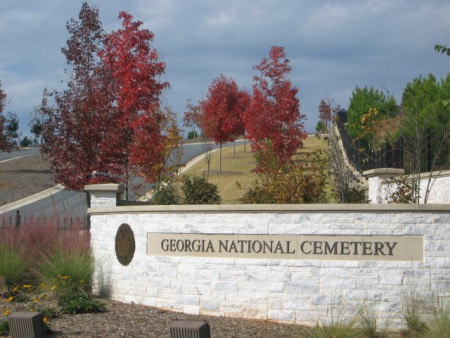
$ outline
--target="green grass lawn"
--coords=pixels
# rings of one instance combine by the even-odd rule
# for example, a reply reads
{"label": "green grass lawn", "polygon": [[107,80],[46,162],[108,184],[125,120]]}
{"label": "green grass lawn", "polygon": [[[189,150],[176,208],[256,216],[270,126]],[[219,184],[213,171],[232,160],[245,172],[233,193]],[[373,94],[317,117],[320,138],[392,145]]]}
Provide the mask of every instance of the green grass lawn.
{"label": "green grass lawn", "polygon": [[[251,187],[254,180],[258,178],[258,175],[252,172],[256,164],[254,156],[248,143],[245,145],[237,145],[234,151],[234,147],[225,147],[222,151],[222,172],[219,174],[219,151],[214,151],[211,158],[211,163],[209,177],[209,182],[217,185],[223,204],[236,204],[246,191]],[[298,160],[304,157],[304,153],[327,149],[327,145],[326,141],[310,136],[304,141],[304,145],[294,156],[294,160]],[[201,160],[196,163],[184,171],[184,174],[191,175],[201,175],[207,172],[207,164],[206,160]]]}

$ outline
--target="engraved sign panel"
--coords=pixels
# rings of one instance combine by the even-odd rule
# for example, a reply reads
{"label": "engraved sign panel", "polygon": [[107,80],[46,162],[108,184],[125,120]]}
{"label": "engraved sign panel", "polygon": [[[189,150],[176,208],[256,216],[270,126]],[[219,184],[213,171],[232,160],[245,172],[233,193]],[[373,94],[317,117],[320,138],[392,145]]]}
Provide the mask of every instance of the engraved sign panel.
{"label": "engraved sign panel", "polygon": [[118,260],[121,264],[125,266],[129,265],[133,258],[135,250],[135,241],[134,234],[131,228],[128,224],[122,224],[118,229],[115,240],[115,248],[116,256]]}
{"label": "engraved sign panel", "polygon": [[165,233],[148,233],[148,255],[169,256],[214,257],[282,259],[313,260],[345,260],[368,261],[423,261],[423,236],[370,236],[316,235],[260,235],[238,234],[233,235],[219,234],[187,234]]}

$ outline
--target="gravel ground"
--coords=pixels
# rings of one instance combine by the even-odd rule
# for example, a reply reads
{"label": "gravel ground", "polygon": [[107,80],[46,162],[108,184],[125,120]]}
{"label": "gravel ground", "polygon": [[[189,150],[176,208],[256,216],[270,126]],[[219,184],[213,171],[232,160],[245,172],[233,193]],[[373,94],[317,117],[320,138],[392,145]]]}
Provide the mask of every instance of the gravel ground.
{"label": "gravel ground", "polygon": [[43,160],[40,154],[24,156],[17,159],[0,162],[0,206],[16,201],[49,188],[55,185],[53,175],[47,161]]}
{"label": "gravel ground", "polygon": [[[107,312],[98,314],[64,315],[51,321],[51,327],[54,332],[51,336],[60,337],[170,337],[170,325],[176,318],[183,319],[207,320],[210,324],[212,337],[262,337],[266,338],[287,337],[308,337],[308,329],[303,326],[282,324],[261,320],[252,320],[224,317],[196,316],[179,313],[141,305],[123,303],[110,300],[102,300],[106,305]],[[0,206],[9,203],[39,192],[55,185],[52,173],[49,168],[49,164],[38,154],[23,157],[15,160],[0,162]],[[11,311],[20,310],[20,302],[13,307],[0,297],[0,320],[4,318],[3,311],[7,309]]]}
{"label": "gravel ground", "polygon": [[[65,315],[53,319],[49,322],[52,332],[49,337],[80,337],[84,338],[105,337],[111,338],[116,337],[170,337],[170,325],[177,319],[205,320],[210,324],[211,337],[262,337],[266,338],[291,337],[306,337],[311,336],[309,329],[301,326],[284,324],[258,320],[249,320],[225,317],[197,316],[189,315],[136,304],[126,304],[110,300],[100,300],[106,304],[107,311],[103,313],[91,314]],[[0,305],[0,320],[1,318],[5,305],[3,301]]]}

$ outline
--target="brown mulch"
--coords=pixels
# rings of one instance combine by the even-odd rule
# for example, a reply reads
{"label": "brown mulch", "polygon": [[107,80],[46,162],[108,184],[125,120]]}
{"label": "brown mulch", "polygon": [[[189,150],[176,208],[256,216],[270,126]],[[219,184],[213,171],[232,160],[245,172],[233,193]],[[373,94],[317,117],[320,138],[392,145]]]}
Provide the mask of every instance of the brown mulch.
{"label": "brown mulch", "polygon": [[[211,337],[262,337],[266,338],[285,337],[308,337],[311,329],[302,326],[277,323],[261,320],[254,320],[224,317],[200,316],[188,315],[181,313],[140,305],[123,303],[111,300],[101,299],[106,306],[107,311],[103,313],[96,313],[72,315],[64,315],[50,320],[49,324],[52,331],[49,337],[125,337],[170,337],[170,325],[177,319],[205,320],[210,324]],[[0,321],[3,317],[3,311],[7,308],[5,300],[1,299],[0,310]],[[20,303],[14,306],[16,310],[20,309]],[[11,310],[11,304],[8,305]]]}

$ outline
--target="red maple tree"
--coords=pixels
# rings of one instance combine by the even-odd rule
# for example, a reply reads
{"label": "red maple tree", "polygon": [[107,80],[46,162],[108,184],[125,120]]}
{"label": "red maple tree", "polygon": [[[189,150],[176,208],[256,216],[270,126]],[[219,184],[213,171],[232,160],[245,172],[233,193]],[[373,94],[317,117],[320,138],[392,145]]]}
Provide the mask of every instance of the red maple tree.
{"label": "red maple tree", "polygon": [[160,109],[160,96],[163,90],[169,87],[168,82],[160,82],[159,77],[165,72],[165,63],[159,60],[157,51],[151,45],[154,35],[149,30],[140,28],[144,24],[140,21],[133,21],[133,17],[125,12],[120,12],[119,17],[122,21],[122,28],[107,35],[104,42],[104,48],[99,54],[103,61],[107,73],[111,74],[113,79],[112,98],[109,109],[115,111],[114,127],[117,135],[109,141],[111,149],[116,149],[123,157],[125,171],[124,174],[129,178],[130,171],[137,171],[148,180],[155,180],[160,173],[154,168],[162,168],[157,164],[164,163],[165,157],[165,143],[166,139],[161,132],[161,124],[165,118]]}
{"label": "red maple tree", "polygon": [[164,141],[168,139],[162,135],[161,124],[167,124],[167,117],[159,110],[159,95],[168,84],[159,82],[158,77],[164,72],[165,64],[158,61],[158,53],[151,46],[153,35],[150,31],[141,29],[142,22],[132,22],[132,16],[124,12],[119,14],[123,28],[106,36],[103,32],[97,9],[83,3],[78,20],[71,19],[66,26],[71,36],[67,43],[67,47],[62,49],[69,64],[67,89],[60,92],[53,92],[54,105],[49,105],[46,97],[40,108],[44,120],[42,134],[45,141],[42,147],[43,152],[48,155],[57,181],[69,189],[82,190],[86,184],[104,182],[129,182],[132,173],[137,173],[147,179],[155,178],[163,166],[157,164],[164,163],[164,155],[167,150]]}
{"label": "red maple tree", "polygon": [[331,126],[331,123],[334,117],[341,109],[340,105],[334,105],[334,100],[327,98],[327,100],[321,99],[321,100],[318,107],[319,115],[319,120],[324,124],[327,129]]}
{"label": "red maple tree", "polygon": [[[45,90],[39,111],[43,115],[42,136],[45,141],[41,147],[42,152],[48,156],[55,175],[56,182],[61,183],[67,188],[75,190],[82,190],[86,184],[90,183],[94,180],[95,172],[110,172],[111,156],[106,151],[107,140],[104,136],[108,133],[109,112],[106,108],[108,99],[103,93],[108,93],[107,77],[100,69],[100,61],[96,54],[101,48],[104,34],[99,16],[98,9],[83,2],[79,15],[79,20],[71,19],[66,26],[70,35],[66,47],[61,49],[66,58],[68,66],[66,73],[68,77],[67,89],[60,91],[55,91],[50,94]],[[53,102],[49,102],[49,98],[53,98]]]}
{"label": "red maple tree", "polygon": [[233,141],[239,136],[245,134],[245,127],[242,116],[243,113],[247,108],[250,102],[250,96],[245,90],[240,90],[237,84],[234,80],[221,74],[218,78],[214,79],[209,88],[207,98],[200,102],[203,130],[207,136],[218,144],[220,144],[219,171],[221,171],[221,156],[222,144],[228,142]]}
{"label": "red maple tree", "polygon": [[188,99],[186,107],[187,110],[184,112],[183,121],[184,126],[192,128],[196,129],[195,128],[196,126],[201,129],[204,134],[203,127],[203,116],[201,112],[201,108],[200,105],[195,105],[193,104],[191,99]]}
{"label": "red maple tree", "polygon": [[269,59],[263,58],[260,64],[254,67],[261,74],[254,76],[253,93],[251,103],[244,115],[245,125],[247,133],[247,138],[251,140],[252,144],[252,151],[256,153],[268,150],[268,142],[270,142],[270,148],[281,163],[288,161],[296,150],[302,145],[302,140],[306,137],[302,120],[306,117],[300,113],[299,106],[299,101],[296,96],[299,90],[291,85],[291,81],[286,78],[291,70],[288,59],[286,58],[283,47],[272,46],[269,55]]}

